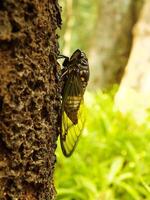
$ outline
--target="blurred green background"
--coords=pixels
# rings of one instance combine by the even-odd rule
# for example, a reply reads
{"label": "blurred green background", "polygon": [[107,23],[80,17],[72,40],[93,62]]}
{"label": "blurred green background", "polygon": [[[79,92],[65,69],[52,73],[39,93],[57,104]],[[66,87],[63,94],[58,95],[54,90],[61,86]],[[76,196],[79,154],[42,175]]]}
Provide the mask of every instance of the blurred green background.
{"label": "blurred green background", "polygon": [[70,158],[65,158],[62,153],[60,148],[57,149],[57,161],[55,175],[55,181],[57,193],[57,199],[68,200],[135,200],[150,199],[150,152],[150,136],[148,122],[148,118],[143,125],[137,125],[131,117],[123,117],[115,108],[113,101],[113,96],[111,93],[107,94],[107,93],[98,92],[95,94],[87,92],[86,95],[86,103],[88,111],[86,122],[86,126],[75,151]]}
{"label": "blurred green background", "polygon": [[[119,79],[114,79],[113,83],[108,85],[112,87],[102,87],[98,81],[99,88],[95,89],[94,81],[90,86],[85,95],[85,109],[87,110],[86,123],[85,128],[75,151],[71,157],[64,158],[58,141],[58,147],[56,152],[57,158],[55,173],[55,184],[57,192],[57,200],[141,200],[150,200],[150,127],[149,122],[150,116],[148,112],[147,116],[142,123],[137,123],[135,119],[130,114],[124,115],[118,110],[114,102],[115,95],[118,90],[120,82],[114,81]],[[82,49],[90,56],[91,49],[93,49],[93,40],[95,39],[100,10],[104,6],[101,1],[71,0],[62,0],[60,2],[63,10],[62,14],[63,20],[63,24],[62,29],[59,33],[60,37],[60,51],[66,55],[70,55],[78,48]],[[94,71],[93,64],[90,71]],[[107,3],[111,3],[111,1],[107,1]],[[126,1],[126,5],[130,2]],[[130,1],[132,6],[133,1]]]}

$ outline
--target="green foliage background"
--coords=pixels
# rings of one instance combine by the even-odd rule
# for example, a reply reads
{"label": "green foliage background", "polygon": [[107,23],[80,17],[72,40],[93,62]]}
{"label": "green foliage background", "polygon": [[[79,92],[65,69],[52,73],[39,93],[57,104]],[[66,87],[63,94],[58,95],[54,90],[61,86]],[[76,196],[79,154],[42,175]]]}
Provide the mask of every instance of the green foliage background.
{"label": "green foliage background", "polygon": [[[72,23],[71,28],[71,34],[70,51],[73,52],[78,48],[79,48],[87,52],[89,50],[93,40],[95,36],[95,31],[97,30],[97,26],[98,14],[100,10],[99,0],[91,1],[93,0],[72,0],[72,14],[71,19]],[[62,28],[59,32],[60,38],[59,42],[60,44],[60,48],[61,52],[62,52],[65,45],[64,35],[68,27],[67,26],[67,0],[60,0],[60,4],[62,7],[62,16],[63,24]]]}
{"label": "green foliage background", "polygon": [[69,158],[65,158],[62,153],[59,147],[57,151],[57,161],[55,179],[56,188],[58,193],[57,200],[124,200],[137,200],[150,199],[150,136],[148,120],[144,122],[146,123],[138,126],[130,116],[124,117],[117,111],[114,105],[112,93],[105,93],[99,92],[95,94],[87,92],[85,96],[87,111],[87,121],[85,130],[81,137],[74,154]]}

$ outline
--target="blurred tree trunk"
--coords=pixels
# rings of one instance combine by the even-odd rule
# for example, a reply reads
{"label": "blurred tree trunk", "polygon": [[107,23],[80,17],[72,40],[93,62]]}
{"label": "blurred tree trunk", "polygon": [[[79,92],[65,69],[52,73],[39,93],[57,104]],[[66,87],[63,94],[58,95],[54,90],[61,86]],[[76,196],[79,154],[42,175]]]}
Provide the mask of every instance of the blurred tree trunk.
{"label": "blurred tree trunk", "polygon": [[30,200],[39,199],[43,200],[54,199],[55,191],[53,183],[53,172],[55,161],[55,152],[57,136],[59,127],[58,120],[58,116],[60,103],[58,89],[58,76],[59,66],[56,59],[58,52],[57,36],[55,30],[61,23],[59,8],[57,0],[48,0],[38,1],[24,0],[1,0],[0,3],[0,199]]}
{"label": "blurred tree trunk", "polygon": [[118,0],[114,1],[106,0],[100,0],[99,3],[99,10],[96,27],[95,28],[95,36],[93,36],[93,41],[92,46],[90,52],[90,65],[92,66],[91,79],[91,86],[103,89],[110,87],[114,83],[119,83],[121,79],[123,72],[127,62],[131,46],[132,38],[131,31],[132,33],[132,28],[136,21],[137,20],[138,12],[141,7],[143,0],[121,0],[123,1]]}
{"label": "blurred tree trunk", "polygon": [[65,12],[64,10],[65,14],[65,24],[66,24],[64,36],[64,43],[63,54],[66,55],[70,55],[71,43],[72,31],[73,19],[72,21],[73,7],[72,9],[73,4],[72,0],[65,0]]}
{"label": "blurred tree trunk", "polygon": [[116,102],[120,109],[121,110],[125,112],[129,111],[133,111],[133,113],[138,120],[143,120],[143,117],[147,116],[146,115],[144,111],[144,109],[150,108],[150,1],[146,0],[142,11],[139,20],[134,28],[134,38],[131,52],[130,57],[128,63],[126,67],[125,73],[118,92],[116,96]]}

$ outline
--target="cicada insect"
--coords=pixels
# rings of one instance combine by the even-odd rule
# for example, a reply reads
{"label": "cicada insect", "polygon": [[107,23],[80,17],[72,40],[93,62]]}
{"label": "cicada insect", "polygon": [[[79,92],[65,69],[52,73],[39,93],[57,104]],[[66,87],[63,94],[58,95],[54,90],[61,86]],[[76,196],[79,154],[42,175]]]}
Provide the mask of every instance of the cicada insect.
{"label": "cicada insect", "polygon": [[83,130],[85,120],[83,114],[85,113],[82,110],[84,98],[84,94],[89,78],[89,67],[88,60],[85,54],[85,53],[78,49],[72,54],[71,58],[64,56],[60,56],[60,58],[66,57],[63,63],[63,67],[61,76],[62,88],[62,119],[61,121],[62,125],[62,129],[60,135],[60,141],[63,154],[67,157],[69,157],[73,152],[75,148],[79,138]]}

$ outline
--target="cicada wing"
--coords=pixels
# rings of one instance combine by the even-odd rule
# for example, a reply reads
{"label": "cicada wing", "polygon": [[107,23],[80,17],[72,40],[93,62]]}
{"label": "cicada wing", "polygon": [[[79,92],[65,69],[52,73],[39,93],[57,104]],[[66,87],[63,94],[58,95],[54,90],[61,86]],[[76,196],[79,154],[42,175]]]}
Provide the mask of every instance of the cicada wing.
{"label": "cicada wing", "polygon": [[79,138],[83,130],[85,121],[84,113],[83,108],[83,104],[82,102],[78,111],[78,123],[76,125],[72,123],[72,122],[68,117],[65,112],[63,112],[62,121],[62,134],[60,138],[61,143],[61,147],[64,155],[67,157],[69,157],[73,152],[77,144]]}
{"label": "cicada wing", "polygon": [[[73,152],[75,148],[79,138],[83,130],[85,121],[84,110],[83,95],[82,91],[83,91],[82,87],[80,83],[80,79],[79,78],[75,76],[71,76],[64,88],[64,92],[62,100],[62,130],[60,136],[61,147],[64,155],[67,157],[69,157]],[[76,96],[80,94],[81,94],[81,100],[79,108],[76,116],[78,120],[77,124],[74,124],[71,120],[67,115],[65,111],[65,107],[66,103],[68,97],[73,96],[77,97]]]}

